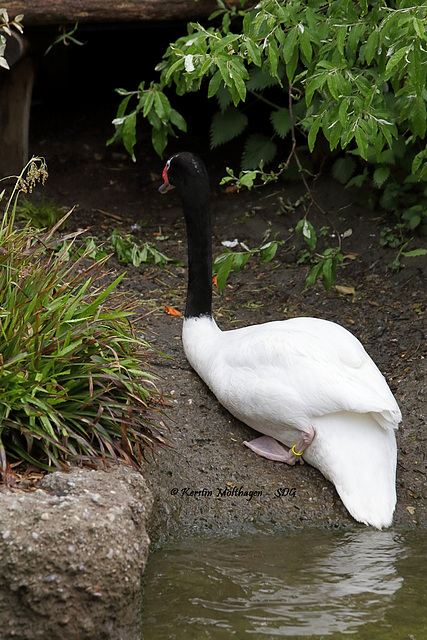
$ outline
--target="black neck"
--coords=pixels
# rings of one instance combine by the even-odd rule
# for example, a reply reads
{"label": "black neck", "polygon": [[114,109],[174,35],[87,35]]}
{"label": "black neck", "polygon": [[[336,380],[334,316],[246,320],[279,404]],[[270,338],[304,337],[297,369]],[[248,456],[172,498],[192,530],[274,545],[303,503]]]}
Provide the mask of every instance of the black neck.
{"label": "black neck", "polygon": [[190,318],[204,316],[211,316],[212,312],[212,249],[209,190],[200,185],[199,189],[193,189],[189,192],[181,193],[185,218],[187,227],[188,253],[188,287],[185,318]]}

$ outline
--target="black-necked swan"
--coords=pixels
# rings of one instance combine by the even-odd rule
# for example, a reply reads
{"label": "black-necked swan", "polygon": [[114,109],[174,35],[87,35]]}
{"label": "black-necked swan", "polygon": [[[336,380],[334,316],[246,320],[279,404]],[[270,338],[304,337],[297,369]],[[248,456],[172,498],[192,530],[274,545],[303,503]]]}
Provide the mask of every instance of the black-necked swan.
{"label": "black-necked swan", "polygon": [[188,253],[188,289],[182,333],[183,347],[189,363],[213,392],[221,404],[237,418],[264,435],[245,444],[257,453],[267,458],[294,464],[301,456],[333,483],[345,506],[356,520],[380,528],[391,525],[396,502],[395,484],[397,455],[395,432],[401,419],[400,410],[384,378],[357,338],[338,324],[321,319],[305,317],[270,322],[222,332],[212,317],[212,251],[209,179],[203,162],[192,153],[182,152],[169,157],[162,175],[163,183],[159,190],[164,193],[173,187],[177,187],[181,197],[187,229]]}

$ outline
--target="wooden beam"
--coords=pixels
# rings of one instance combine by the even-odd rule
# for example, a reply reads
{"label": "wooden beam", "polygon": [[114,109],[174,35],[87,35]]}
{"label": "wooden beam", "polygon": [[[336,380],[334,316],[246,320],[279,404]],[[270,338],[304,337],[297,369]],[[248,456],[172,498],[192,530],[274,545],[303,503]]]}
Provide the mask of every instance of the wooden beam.
{"label": "wooden beam", "polygon": [[20,173],[28,159],[28,138],[29,120],[34,72],[32,61],[25,57],[20,60],[8,71],[0,70],[0,178]]}
{"label": "wooden beam", "polygon": [[23,26],[52,25],[75,23],[120,23],[124,22],[190,20],[207,18],[218,6],[215,0],[154,0],[119,0],[112,2],[104,0],[39,0],[31,2],[27,0],[11,0],[5,3],[10,19],[19,14],[24,14]]}

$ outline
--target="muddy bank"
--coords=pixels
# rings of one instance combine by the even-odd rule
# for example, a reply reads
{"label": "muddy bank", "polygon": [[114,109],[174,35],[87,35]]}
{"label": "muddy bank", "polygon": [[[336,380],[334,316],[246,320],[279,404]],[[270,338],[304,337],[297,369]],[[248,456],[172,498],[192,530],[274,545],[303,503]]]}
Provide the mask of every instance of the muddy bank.
{"label": "muddy bank", "polygon": [[[243,440],[251,438],[254,432],[222,409],[183,360],[175,369],[165,374],[171,392],[177,396],[174,410],[175,422],[171,436],[172,449],[159,452],[155,462],[148,464],[144,473],[154,496],[154,504],[149,529],[154,541],[160,542],[172,536],[180,537],[192,533],[229,533],[282,531],[288,527],[364,528],[366,526],[355,522],[344,508],[333,486],[315,469],[306,464],[293,467],[264,460],[256,456],[242,445]],[[398,460],[397,483],[398,502],[394,519],[393,528],[408,528],[427,525],[427,478],[425,421],[427,413],[427,360],[419,362],[405,380],[401,382],[396,396],[403,409],[404,421],[398,433]]]}

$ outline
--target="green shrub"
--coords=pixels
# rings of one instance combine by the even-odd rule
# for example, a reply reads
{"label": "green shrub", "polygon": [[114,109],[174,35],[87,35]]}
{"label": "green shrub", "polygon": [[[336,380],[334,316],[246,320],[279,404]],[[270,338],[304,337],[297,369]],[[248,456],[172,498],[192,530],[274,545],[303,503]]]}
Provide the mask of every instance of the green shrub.
{"label": "green shrub", "polygon": [[26,198],[22,198],[21,202],[17,207],[17,218],[26,222],[29,222],[32,227],[40,228],[50,228],[56,225],[59,220],[64,217],[64,212],[61,206],[52,199],[46,201],[43,196],[39,203],[35,204]]}
{"label": "green shrub", "polygon": [[93,458],[104,460],[123,460],[138,467],[145,448],[164,442],[156,424],[162,407],[162,397],[155,385],[155,378],[147,361],[155,354],[146,341],[136,335],[129,321],[135,305],[116,290],[123,274],[106,287],[104,283],[106,258],[87,264],[85,253],[73,261],[68,260],[67,251],[56,253],[54,232],[63,220],[42,236],[28,225],[24,230],[14,229],[17,196],[22,188],[45,174],[45,165],[34,159],[6,205],[0,232],[0,471],[7,483],[11,462],[25,460],[45,470],[67,467],[72,463]]}
{"label": "green shrub", "polygon": [[[242,242],[234,241],[222,243],[226,247],[226,251],[216,257],[213,264],[213,272],[217,278],[217,285],[219,292],[223,291],[230,273],[232,271],[238,272],[243,270],[250,257],[257,256],[259,263],[269,263],[275,256],[279,245],[283,244],[284,241],[276,240],[276,235],[273,240],[268,241],[269,231],[267,231],[260,246],[254,249],[250,249],[247,245]],[[235,247],[239,247],[241,251],[233,251]]]}
{"label": "green shrub", "polygon": [[208,97],[217,97],[219,110],[212,120],[211,139],[213,147],[242,134],[250,121],[248,114],[236,110],[250,95],[265,103],[272,131],[262,138],[252,133],[245,141],[243,158],[246,164],[257,165],[275,157],[279,139],[288,137],[296,126],[306,138],[311,151],[321,130],[332,151],[338,147],[356,152],[364,161],[373,156],[380,164],[382,151],[392,148],[400,134],[416,151],[409,171],[419,179],[427,178],[427,151],[422,141],[426,132],[426,81],[427,55],[425,50],[427,5],[419,0],[410,4],[406,1],[369,3],[344,0],[337,2],[290,0],[286,2],[263,0],[246,8],[244,0],[240,10],[218,1],[220,9],[213,17],[222,17],[221,24],[207,28],[197,23],[189,23],[187,34],[169,46],[157,68],[161,79],[147,87],[143,83],[135,92],[119,91],[124,96],[116,121],[116,138],[122,138],[127,148],[133,151],[136,116],[141,113],[152,124],[154,147],[161,154],[174,127],[184,130],[185,126],[171,105],[164,91],[171,87],[180,95],[206,88]]}
{"label": "green shrub", "polygon": [[[138,116],[146,117],[151,125],[153,146],[159,155],[166,149],[169,136],[186,130],[186,122],[171,104],[168,95],[181,95],[202,91],[217,101],[218,109],[211,122],[210,144],[215,147],[240,137],[242,150],[240,171],[237,176],[229,167],[224,181],[233,181],[239,187],[251,188],[256,181],[268,182],[296,166],[308,190],[307,171],[299,157],[298,147],[303,143],[311,153],[321,138],[335,155],[333,175],[344,184],[363,185],[364,193],[370,192],[372,201],[394,212],[410,231],[427,232],[427,150],[426,143],[427,5],[419,0],[390,2],[303,0],[261,0],[255,4],[240,0],[240,6],[218,0],[219,9],[212,16],[212,27],[190,22],[186,34],[170,44],[156,69],[160,74],[157,82],[143,83],[135,91],[117,90],[123,97],[114,124],[117,130],[110,142],[121,140],[133,158]],[[332,255],[321,260],[316,274],[312,271],[307,282],[311,284],[319,277],[331,287],[340,250],[338,246]]]}
{"label": "green shrub", "polygon": [[183,263],[170,258],[158,250],[154,243],[149,242],[137,243],[131,234],[121,235],[117,228],[111,235],[110,240],[113,250],[116,255],[119,263],[130,264],[138,268],[141,264],[155,264],[163,268],[167,263],[181,264]]}

